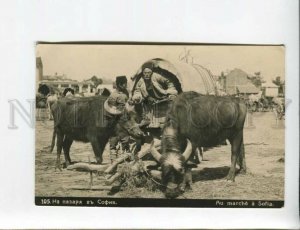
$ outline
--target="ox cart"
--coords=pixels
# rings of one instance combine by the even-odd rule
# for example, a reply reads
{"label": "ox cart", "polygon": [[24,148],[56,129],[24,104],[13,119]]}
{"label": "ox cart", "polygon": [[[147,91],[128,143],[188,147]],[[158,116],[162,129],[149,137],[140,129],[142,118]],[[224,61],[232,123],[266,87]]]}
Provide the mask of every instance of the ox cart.
{"label": "ox cart", "polygon": [[[178,93],[179,94],[188,91],[192,91],[206,95],[217,95],[216,83],[210,71],[200,65],[196,64],[189,64],[181,62],[170,62],[164,59],[156,58],[157,59],[152,59],[144,63],[142,66],[151,64],[153,67],[153,72],[157,73],[171,81],[174,85]],[[152,105],[147,113],[147,117],[150,121],[150,123],[147,127],[147,131],[152,135],[156,136],[159,131],[163,126],[165,122],[166,114],[169,108],[173,101],[165,98],[156,102]],[[135,89],[136,85],[138,81],[142,76],[142,67],[137,70],[137,72],[132,78],[133,83],[132,94]],[[142,107],[136,105],[137,113],[141,114]]]}

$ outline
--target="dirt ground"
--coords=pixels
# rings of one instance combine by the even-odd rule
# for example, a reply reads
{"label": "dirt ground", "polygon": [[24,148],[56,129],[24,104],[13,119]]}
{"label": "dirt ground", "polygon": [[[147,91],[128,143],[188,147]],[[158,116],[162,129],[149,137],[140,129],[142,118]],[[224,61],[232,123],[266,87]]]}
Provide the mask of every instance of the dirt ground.
{"label": "dirt ground", "polygon": [[[244,132],[244,139],[246,156],[247,172],[245,175],[238,174],[234,183],[226,181],[225,178],[229,170],[230,162],[230,145],[218,147],[209,150],[204,153],[204,159],[193,172],[193,179],[192,190],[186,192],[179,198],[202,199],[239,199],[280,200],[284,200],[284,128],[283,121],[276,123],[275,116],[271,111],[252,114],[252,120],[248,118]],[[75,186],[89,186],[90,177],[88,173],[84,172],[71,171],[64,169],[61,171],[55,169],[56,153],[56,147],[53,153],[49,153],[49,146],[51,142],[53,126],[53,121],[46,120],[42,121],[36,121],[36,148],[35,169],[36,181],[35,188],[36,196],[52,196],[93,197],[109,197],[108,191],[75,190],[71,188]],[[91,162],[95,161],[93,152],[90,144],[75,142],[71,148],[71,160],[77,162]],[[111,197],[152,198],[163,198],[162,191],[150,191],[145,188],[137,188],[130,191],[120,191]],[[104,185],[103,177],[99,176],[94,180],[94,185]],[[110,163],[107,149],[103,154],[104,164]],[[62,153],[61,160],[64,161]]]}

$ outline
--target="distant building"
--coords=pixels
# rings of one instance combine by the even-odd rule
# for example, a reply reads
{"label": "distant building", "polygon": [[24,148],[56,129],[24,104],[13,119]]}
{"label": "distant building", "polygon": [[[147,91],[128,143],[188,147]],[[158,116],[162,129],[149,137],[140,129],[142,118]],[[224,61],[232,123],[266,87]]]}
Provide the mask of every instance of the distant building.
{"label": "distant building", "polygon": [[258,94],[260,91],[256,86],[251,83],[248,83],[244,85],[238,85],[236,86],[236,90],[237,94],[249,95],[252,94]]}
{"label": "distant building", "polygon": [[36,57],[36,81],[38,82],[42,80],[43,76],[43,65],[41,57]]}
{"label": "distant building", "polygon": [[223,75],[219,78],[220,80],[219,81],[222,86],[223,90],[229,95],[243,94],[245,95],[256,94],[260,92],[260,91],[248,78],[248,74],[242,70],[236,68],[228,73],[227,75]]}
{"label": "distant building", "polygon": [[92,93],[94,86],[93,82],[89,80],[87,81],[78,82],[77,80],[73,80],[66,77],[66,75],[58,75],[56,72],[55,75],[45,75],[41,77],[39,76],[41,80],[38,81],[39,85],[46,85],[50,87],[51,88],[57,88],[61,93],[66,88],[71,88],[75,90],[75,93]]}
{"label": "distant building", "polygon": [[263,95],[267,97],[278,97],[279,95],[279,86],[278,86],[273,83],[262,83],[262,87]]}
{"label": "distant building", "polygon": [[79,82],[75,80],[61,78],[61,76],[57,76],[59,77],[56,80],[55,76],[47,76],[47,77],[38,83],[43,84],[45,84],[52,87],[57,88],[62,92],[65,88],[71,88],[75,90],[75,93],[91,93],[93,90],[94,86],[92,82],[86,81],[88,82],[82,81],[84,82]]}
{"label": "distant building", "polygon": [[56,73],[53,75],[43,75],[43,65],[41,57],[37,57],[36,60],[36,72],[37,90],[41,87],[39,86],[44,86],[48,88],[47,92],[62,92],[66,88],[70,88],[74,89],[75,93],[94,93],[95,89],[94,82],[90,79],[79,82],[75,80],[68,78],[65,74],[59,75]]}

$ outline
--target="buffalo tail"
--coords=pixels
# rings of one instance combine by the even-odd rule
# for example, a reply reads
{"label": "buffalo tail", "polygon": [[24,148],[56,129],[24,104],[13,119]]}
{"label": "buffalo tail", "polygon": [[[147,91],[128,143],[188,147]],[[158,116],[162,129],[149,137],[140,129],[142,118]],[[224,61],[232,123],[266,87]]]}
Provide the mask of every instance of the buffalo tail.
{"label": "buffalo tail", "polygon": [[55,145],[56,134],[56,130],[54,127],[53,132],[51,145],[50,152],[51,154],[53,150]]}

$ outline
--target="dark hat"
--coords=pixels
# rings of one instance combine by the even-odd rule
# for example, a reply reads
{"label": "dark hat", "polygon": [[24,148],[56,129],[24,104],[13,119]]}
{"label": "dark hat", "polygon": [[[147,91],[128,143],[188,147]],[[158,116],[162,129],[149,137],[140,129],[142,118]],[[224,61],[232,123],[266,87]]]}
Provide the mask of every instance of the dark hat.
{"label": "dark hat", "polygon": [[152,62],[147,62],[143,64],[142,67],[142,71],[146,68],[148,68],[152,70],[153,68],[154,67]]}
{"label": "dark hat", "polygon": [[49,86],[48,86],[45,84],[41,84],[38,89],[38,92],[44,95],[45,96],[49,94],[50,93],[50,89]]}
{"label": "dark hat", "polygon": [[63,94],[65,97],[67,93],[70,92],[74,95],[75,93],[74,89],[68,87],[64,89]]}
{"label": "dark hat", "polygon": [[117,76],[116,79],[116,85],[118,85],[122,84],[127,83],[127,79],[126,76]]}

